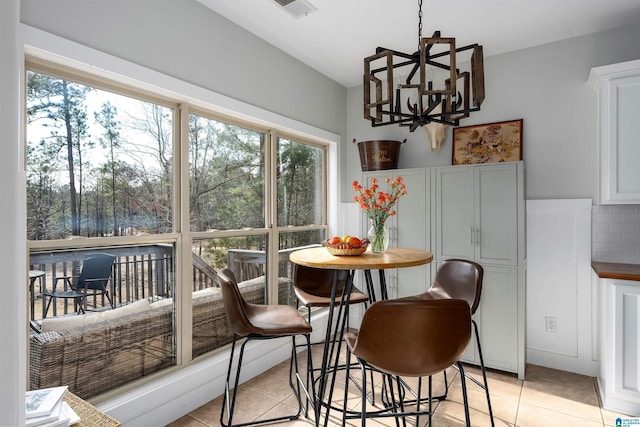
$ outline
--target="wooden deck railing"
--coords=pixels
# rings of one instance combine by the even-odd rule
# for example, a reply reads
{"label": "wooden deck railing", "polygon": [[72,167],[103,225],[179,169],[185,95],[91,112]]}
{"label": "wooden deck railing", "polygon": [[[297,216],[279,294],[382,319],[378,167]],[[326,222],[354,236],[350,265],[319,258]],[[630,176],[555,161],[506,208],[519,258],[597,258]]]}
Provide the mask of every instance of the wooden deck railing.
{"label": "wooden deck railing", "polygon": [[[110,253],[116,257],[109,286],[113,303],[117,306],[125,305],[147,297],[168,297],[172,295],[175,284],[175,259],[173,246],[169,244],[152,244],[131,246],[82,249],[36,251],[30,252],[30,269],[43,271],[44,275],[34,279],[34,295],[32,319],[44,317],[44,309],[41,298],[42,289],[52,289],[56,277],[79,275],[83,260],[86,255],[94,253]],[[54,316],[74,311],[73,300],[60,299],[55,301],[47,316]],[[89,300],[89,305],[100,307],[108,304],[105,297],[95,297]],[[57,290],[64,290],[67,285],[62,279],[57,282]]]}
{"label": "wooden deck railing", "polygon": [[[143,298],[172,297],[175,286],[175,252],[172,244],[150,244],[146,245],[120,246],[85,249],[63,249],[35,251],[30,253],[30,269],[43,271],[44,275],[38,277],[33,280],[34,291],[31,302],[32,309],[31,320],[44,318],[44,309],[41,293],[42,289],[52,289],[55,277],[79,275],[85,255],[101,252],[109,253],[116,256],[111,279],[109,284],[113,302],[117,306],[129,304]],[[261,251],[237,249],[230,249],[227,254],[228,266],[235,272],[238,282],[257,278],[266,275],[265,253]],[[217,271],[198,255],[192,254],[192,291],[218,286]],[[292,266],[289,260],[289,254],[298,248],[279,250],[278,275],[282,282],[279,286],[279,303],[294,304],[294,299],[291,286]],[[55,301],[47,316],[54,316],[74,312],[73,300],[60,299]],[[89,301],[89,306],[108,306],[108,301],[102,296]],[[66,286],[63,280],[59,280],[58,287]]]}

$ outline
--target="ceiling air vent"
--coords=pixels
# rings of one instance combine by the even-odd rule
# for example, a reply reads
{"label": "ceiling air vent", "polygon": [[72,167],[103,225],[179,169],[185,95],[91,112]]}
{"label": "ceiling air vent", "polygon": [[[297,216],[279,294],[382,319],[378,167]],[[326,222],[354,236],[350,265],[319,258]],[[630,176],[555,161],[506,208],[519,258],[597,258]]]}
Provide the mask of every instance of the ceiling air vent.
{"label": "ceiling air vent", "polygon": [[298,19],[316,11],[317,10],[309,1],[305,0],[273,0],[278,4],[291,15],[295,18]]}

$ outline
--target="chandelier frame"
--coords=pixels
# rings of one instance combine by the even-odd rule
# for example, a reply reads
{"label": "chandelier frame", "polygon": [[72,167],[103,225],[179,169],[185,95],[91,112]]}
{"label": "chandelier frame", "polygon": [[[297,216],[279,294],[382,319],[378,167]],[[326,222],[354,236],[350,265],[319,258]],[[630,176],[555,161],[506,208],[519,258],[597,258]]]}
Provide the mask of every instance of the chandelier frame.
{"label": "chandelier frame", "polygon": [[[455,37],[441,37],[440,31],[435,31],[431,37],[421,37],[422,2],[419,1],[419,38],[418,51],[409,54],[389,49],[378,47],[375,54],[364,58],[363,88],[364,92],[364,118],[370,121],[373,127],[395,124],[402,126],[409,126],[412,133],[417,127],[433,122],[454,126],[458,126],[460,120],[469,117],[471,112],[479,111],[485,97],[483,47],[476,43],[456,49]],[[472,50],[469,62],[470,71],[461,71],[457,66],[457,54]],[[447,76],[439,88],[435,88],[431,69],[444,70]],[[396,83],[397,69],[409,70],[402,83]],[[411,93],[404,104],[402,93],[407,91]],[[432,52],[440,48],[444,51]]]}

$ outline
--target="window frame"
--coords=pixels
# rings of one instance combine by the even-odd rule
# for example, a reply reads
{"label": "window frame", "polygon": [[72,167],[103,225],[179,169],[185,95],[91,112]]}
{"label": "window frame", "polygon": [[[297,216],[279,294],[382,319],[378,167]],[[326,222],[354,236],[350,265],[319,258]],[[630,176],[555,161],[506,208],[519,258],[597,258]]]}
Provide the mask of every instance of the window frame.
{"label": "window frame", "polygon": [[[66,248],[80,248],[162,242],[175,244],[176,250],[176,288],[176,367],[183,367],[191,361],[191,290],[190,263],[191,245],[194,238],[209,238],[239,236],[249,234],[266,234],[269,242],[269,282],[272,289],[277,285],[277,252],[279,233],[286,232],[324,229],[326,233],[336,227],[338,194],[337,189],[339,135],[334,134],[193,85],[94,50],[51,36],[52,42],[44,50],[25,45],[24,74],[28,70],[39,72],[173,108],[174,129],[173,144],[174,153],[173,178],[175,183],[172,198],[174,232],[152,235],[85,238],[74,240],[27,241],[27,250]],[[187,213],[189,204],[188,126],[190,112],[254,130],[265,131],[268,139],[265,166],[268,173],[265,191],[267,207],[264,229],[193,232],[189,230]],[[273,201],[276,193],[275,164],[277,154],[273,149],[278,136],[323,148],[325,153],[324,171],[322,224],[311,226],[275,227],[277,207]],[[278,293],[270,289],[271,303]],[[25,148],[27,134],[25,128]],[[24,163],[26,169],[26,149]]]}

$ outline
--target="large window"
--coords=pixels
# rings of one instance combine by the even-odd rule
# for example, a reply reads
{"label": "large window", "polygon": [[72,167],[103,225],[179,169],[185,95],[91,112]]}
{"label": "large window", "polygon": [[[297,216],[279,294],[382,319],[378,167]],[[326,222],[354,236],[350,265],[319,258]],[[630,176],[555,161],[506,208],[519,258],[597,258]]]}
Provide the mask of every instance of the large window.
{"label": "large window", "polygon": [[[321,243],[327,232],[327,148],[326,143],[224,115],[172,99],[57,66],[36,61],[27,64],[27,232],[32,274],[31,287],[30,387],[39,388],[66,383],[73,389],[82,380],[52,376],[50,372],[79,372],[91,379],[93,367],[73,365],[75,359],[54,354],[58,348],[87,355],[86,342],[107,340],[111,360],[127,360],[123,376],[116,366],[98,387],[74,390],[83,397],[91,398],[125,383],[157,374],[169,366],[187,363],[227,344],[230,340],[217,280],[218,269],[231,267],[246,298],[255,303],[296,304],[291,288],[292,267],[288,257],[295,248]],[[117,257],[108,284],[114,308],[103,298],[90,301],[92,312],[77,316],[73,300],[57,298],[45,318],[45,292],[55,285],[66,291],[75,286],[85,258],[96,252],[108,252]],[[60,336],[46,332],[52,323],[65,340],[73,334],[75,341],[57,341]],[[175,304],[176,297],[191,298],[191,305]],[[145,339],[121,342],[114,338],[139,336]],[[66,321],[80,318],[81,329]],[[178,318],[192,318],[192,323],[176,322]],[[88,333],[84,321],[95,320]],[[144,301],[144,310],[132,310]],[[103,320],[95,315],[114,317]]]}

